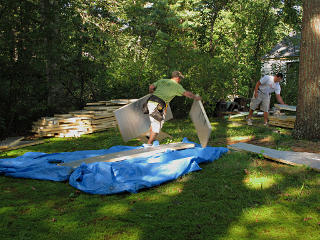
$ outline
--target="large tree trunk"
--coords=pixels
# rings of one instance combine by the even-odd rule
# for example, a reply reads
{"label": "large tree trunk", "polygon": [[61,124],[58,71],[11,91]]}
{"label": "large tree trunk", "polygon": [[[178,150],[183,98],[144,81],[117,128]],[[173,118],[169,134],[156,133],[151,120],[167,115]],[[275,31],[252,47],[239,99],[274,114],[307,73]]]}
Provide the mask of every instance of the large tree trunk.
{"label": "large tree trunk", "polygon": [[303,12],[302,35],[300,56],[299,77],[299,87],[297,111],[297,117],[294,132],[294,136],[299,139],[320,139],[320,0],[305,0],[303,4]]}
{"label": "large tree trunk", "polygon": [[44,45],[45,51],[45,59],[46,63],[45,68],[45,75],[48,88],[47,104],[49,108],[49,111],[55,112],[59,111],[65,105],[64,100],[64,91],[63,87],[58,78],[58,56],[57,52],[58,44],[58,24],[57,20],[56,11],[58,2],[55,0],[52,1],[48,0],[42,0],[41,3],[43,18]]}

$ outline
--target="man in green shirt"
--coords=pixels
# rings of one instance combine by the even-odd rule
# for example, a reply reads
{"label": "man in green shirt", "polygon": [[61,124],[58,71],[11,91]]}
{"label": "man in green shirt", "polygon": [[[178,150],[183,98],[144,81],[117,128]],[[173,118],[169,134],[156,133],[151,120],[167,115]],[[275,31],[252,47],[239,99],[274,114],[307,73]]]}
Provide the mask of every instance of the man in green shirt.
{"label": "man in green shirt", "polygon": [[153,83],[149,86],[149,92],[153,94],[148,101],[147,106],[149,111],[149,115],[151,123],[149,141],[148,139],[148,144],[152,144],[155,139],[159,133],[163,125],[165,117],[167,107],[171,100],[176,96],[184,96],[193,99],[197,100],[201,100],[201,97],[196,95],[189,91],[187,91],[180,85],[180,81],[185,77],[178,71],[174,71],[172,74],[171,79],[162,79],[157,81]]}

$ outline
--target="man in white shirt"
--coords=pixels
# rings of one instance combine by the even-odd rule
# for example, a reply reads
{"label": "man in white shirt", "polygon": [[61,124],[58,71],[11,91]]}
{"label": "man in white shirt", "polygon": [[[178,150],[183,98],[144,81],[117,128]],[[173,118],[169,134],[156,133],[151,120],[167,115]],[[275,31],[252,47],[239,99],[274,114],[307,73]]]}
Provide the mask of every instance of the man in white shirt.
{"label": "man in white shirt", "polygon": [[264,113],[264,125],[267,126],[268,122],[268,114],[270,102],[271,93],[275,91],[277,101],[281,104],[285,104],[283,101],[282,97],[280,96],[281,88],[279,83],[283,78],[283,73],[279,73],[274,76],[265,75],[258,81],[255,87],[253,96],[250,103],[250,108],[248,117],[247,122],[248,125],[252,125],[252,120],[251,120],[253,113],[253,111],[257,109],[260,104],[260,108]]}

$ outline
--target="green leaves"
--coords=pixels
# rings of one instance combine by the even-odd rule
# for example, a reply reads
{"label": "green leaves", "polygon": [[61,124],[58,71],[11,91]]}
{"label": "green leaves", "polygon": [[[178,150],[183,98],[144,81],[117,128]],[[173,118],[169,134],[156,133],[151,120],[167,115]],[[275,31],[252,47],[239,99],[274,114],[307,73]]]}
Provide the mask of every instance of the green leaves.
{"label": "green leaves", "polygon": [[[84,1],[80,0],[42,1],[24,1],[22,7],[19,0],[1,2],[0,39],[0,63],[3,68],[1,75],[0,113],[9,132],[15,129],[26,129],[36,117],[65,111],[69,108],[81,108],[85,102],[103,100],[114,98],[136,98],[147,93],[148,85],[160,78],[169,77],[172,70],[180,70],[187,76],[182,83],[185,88],[200,94],[209,106],[214,105],[217,100],[232,95],[248,96],[252,94],[250,84],[260,77],[260,58],[266,53],[285,35],[293,29],[298,29],[300,13],[299,9],[300,1],[296,0],[250,0],[224,1],[226,0],[204,1],[200,0],[172,1],[122,0],[118,1],[104,0]],[[182,103],[178,110],[182,113],[186,111],[185,99],[175,100]],[[25,106],[29,106],[30,114],[25,114],[22,110]],[[288,97],[294,98],[291,86],[288,90]],[[15,114],[28,116],[23,118],[15,118]],[[35,102],[39,102],[41,107],[36,107]]]}

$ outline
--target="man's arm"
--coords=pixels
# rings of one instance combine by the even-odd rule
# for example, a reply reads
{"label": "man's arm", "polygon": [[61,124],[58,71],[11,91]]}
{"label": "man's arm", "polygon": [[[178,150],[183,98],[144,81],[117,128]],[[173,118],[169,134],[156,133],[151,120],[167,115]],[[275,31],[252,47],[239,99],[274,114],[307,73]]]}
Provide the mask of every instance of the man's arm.
{"label": "man's arm", "polygon": [[258,91],[259,87],[261,84],[260,79],[256,84],[254,91],[254,95],[256,99],[258,96]]}
{"label": "man's arm", "polygon": [[196,95],[189,91],[185,91],[183,94],[184,96],[189,98],[197,100],[201,100],[202,98],[201,97]]}
{"label": "man's arm", "polygon": [[276,94],[276,98],[279,103],[285,105],[285,104],[280,94]]}
{"label": "man's arm", "polygon": [[153,93],[156,87],[152,84],[149,86],[149,93]]}

